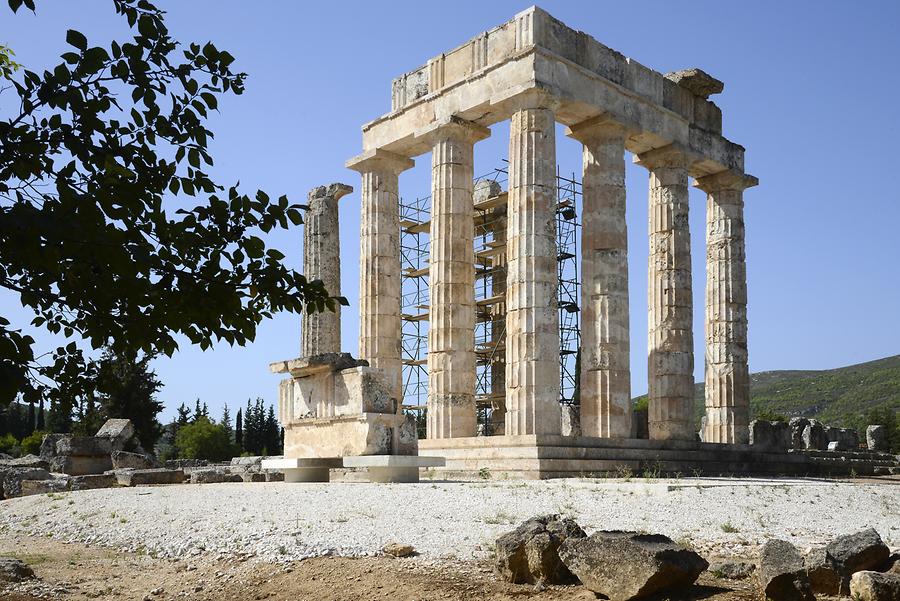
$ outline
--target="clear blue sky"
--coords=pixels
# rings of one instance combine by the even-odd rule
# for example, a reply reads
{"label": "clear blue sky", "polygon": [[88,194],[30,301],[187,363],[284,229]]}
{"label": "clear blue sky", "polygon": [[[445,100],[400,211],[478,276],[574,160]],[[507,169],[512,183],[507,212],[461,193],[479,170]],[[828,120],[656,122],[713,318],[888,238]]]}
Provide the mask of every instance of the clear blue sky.
{"label": "clear blue sky", "polygon": [[[697,66],[726,82],[725,92],[713,99],[724,111],[724,135],[747,148],[746,170],[760,178],[761,186],[746,192],[746,210],[751,370],[830,368],[900,353],[900,145],[900,70],[900,2],[878,2],[694,2],[545,2],[540,5],[565,23],[660,72]],[[508,19],[529,5],[523,2],[452,2],[307,2],[161,1],[175,37],[184,42],[212,40],[237,57],[237,68],[250,74],[246,95],[223,102],[213,125],[217,176],[302,201],[311,187],[335,181],[348,182],[358,190],[341,201],[344,294],[352,302],[342,321],[344,350],[357,351],[359,176],[342,165],[361,150],[360,125],[390,110],[390,79]],[[179,403],[201,398],[218,415],[224,402],[240,407],[251,396],[276,401],[277,377],[267,374],[267,363],[299,354],[299,316],[283,315],[262,325],[256,342],[245,348],[220,347],[205,353],[186,344],[175,357],[156,360],[168,419]],[[35,71],[57,64],[67,28],[80,29],[93,44],[125,36],[124,23],[114,15],[111,2],[38,1],[38,16],[0,9],[0,42],[13,47],[19,61]],[[647,174],[631,164],[627,171],[633,394],[646,392]],[[691,191],[695,305],[696,379],[703,378],[704,196]],[[508,128],[498,125],[489,139],[476,146],[476,172],[487,172],[506,157]],[[429,190],[430,156],[424,155],[400,180],[403,195],[426,195]],[[271,242],[287,254],[289,263],[300,266],[302,231],[298,228],[272,236]],[[580,146],[559,135],[557,160],[566,173],[580,170]],[[24,324],[30,318],[12,295],[1,294],[0,313]]]}

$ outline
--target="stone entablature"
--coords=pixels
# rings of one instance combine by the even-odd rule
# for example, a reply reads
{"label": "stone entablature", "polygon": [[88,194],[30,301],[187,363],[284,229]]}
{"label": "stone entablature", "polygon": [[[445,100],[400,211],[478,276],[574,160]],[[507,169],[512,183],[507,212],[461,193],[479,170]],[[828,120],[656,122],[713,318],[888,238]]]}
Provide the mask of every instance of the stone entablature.
{"label": "stone entablature", "polygon": [[694,156],[689,175],[699,177],[727,169],[743,170],[744,148],[722,137],[722,111],[704,96],[717,88],[708,84],[698,87],[698,76],[681,72],[664,75],[618,53],[584,33],[571,29],[538,7],[531,7],[502,25],[481,34],[465,44],[430,60],[427,65],[403,75],[393,81],[391,112],[363,126],[363,150],[378,148],[411,157],[431,150],[417,135],[422,129],[455,116],[485,127],[511,117],[519,96],[539,89],[559,102],[555,110],[557,122],[572,126],[603,113],[629,128],[626,149],[637,154],[675,143]]}

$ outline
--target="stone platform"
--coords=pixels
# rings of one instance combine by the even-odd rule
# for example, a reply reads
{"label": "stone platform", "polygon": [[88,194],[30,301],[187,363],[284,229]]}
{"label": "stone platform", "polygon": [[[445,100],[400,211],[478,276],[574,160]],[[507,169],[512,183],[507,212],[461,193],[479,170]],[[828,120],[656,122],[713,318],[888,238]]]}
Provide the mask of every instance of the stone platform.
{"label": "stone platform", "polygon": [[859,461],[822,458],[801,452],[762,450],[750,445],[638,439],[615,439],[545,435],[524,435],[420,440],[419,445],[422,453],[446,458],[446,467],[430,470],[430,477],[453,479],[475,479],[489,474],[491,478],[536,479],[621,475],[630,473],[635,475],[726,476],[770,475],[787,476],[845,475],[874,473],[876,464],[885,464],[895,458],[880,453],[878,458],[860,456]]}

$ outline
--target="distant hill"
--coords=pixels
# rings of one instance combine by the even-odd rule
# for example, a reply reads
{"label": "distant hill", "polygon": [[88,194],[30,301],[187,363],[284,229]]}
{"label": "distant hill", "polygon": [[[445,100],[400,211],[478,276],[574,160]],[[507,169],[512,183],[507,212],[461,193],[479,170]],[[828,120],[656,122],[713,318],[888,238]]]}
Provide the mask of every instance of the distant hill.
{"label": "distant hill", "polygon": [[[790,370],[762,372],[751,374],[751,416],[767,411],[791,417],[796,416],[814,417],[829,425],[841,427],[861,427],[869,410],[878,407],[886,407],[900,413],[900,354],[864,363],[828,370]],[[695,406],[698,424],[704,412],[704,383],[697,383],[695,391]]]}

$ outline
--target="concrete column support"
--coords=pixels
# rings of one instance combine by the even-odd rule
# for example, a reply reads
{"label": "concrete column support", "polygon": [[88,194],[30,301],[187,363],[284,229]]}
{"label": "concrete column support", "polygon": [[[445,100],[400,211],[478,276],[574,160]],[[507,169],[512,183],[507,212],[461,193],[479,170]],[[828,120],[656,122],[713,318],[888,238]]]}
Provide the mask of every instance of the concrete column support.
{"label": "concrete column support", "polygon": [[537,104],[513,112],[510,128],[507,249],[506,419],[505,435],[560,434],[559,383],[559,344],[557,302],[557,250],[555,224],[556,194],[555,118],[553,110]]}
{"label": "concrete column support", "polygon": [[705,326],[706,343],[705,358],[705,423],[702,440],[709,442],[747,444],[749,440],[749,379],[747,337],[747,294],[744,221],[743,214],[743,190],[758,184],[757,178],[739,173],[728,171],[697,179],[695,186],[707,193],[706,264],[707,272]]}
{"label": "concrete column support", "polygon": [[631,400],[626,209],[624,144],[627,133],[626,128],[601,116],[570,128],[568,135],[583,143],[583,190],[581,335],[580,420],[583,435],[610,438],[629,438],[632,430],[632,405]]}
{"label": "concrete column support", "polygon": [[398,175],[415,164],[411,159],[386,151],[378,149],[356,157],[347,163],[347,167],[360,172],[362,177],[360,239],[360,324],[359,355],[374,367],[385,370],[393,381],[398,405],[402,398],[400,296],[401,292],[400,271]]}
{"label": "concrete column support", "polygon": [[691,264],[688,192],[688,168],[690,160],[686,153],[671,145],[640,155],[637,162],[650,170],[649,193],[649,237],[650,247],[648,277],[648,355],[649,435],[651,439],[695,440],[693,401],[694,397]]}
{"label": "concrete column support", "polygon": [[[308,281],[320,280],[331,296],[341,296],[341,277],[338,200],[354,190],[350,185],[334,183],[327,186],[319,186],[309,192],[304,224],[304,274]],[[328,353],[339,353],[341,349],[341,320],[340,305],[336,304],[333,312],[303,313],[301,321],[301,357],[307,357]]]}
{"label": "concrete column support", "polygon": [[475,319],[474,278],[474,236],[473,151],[474,143],[489,136],[488,129],[456,119],[452,119],[421,133],[432,144],[432,202],[430,232],[429,292],[430,296],[427,364],[429,375],[427,406],[427,439],[475,436],[477,423],[474,393],[476,377],[474,335]]}

